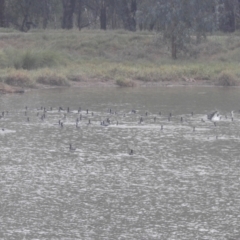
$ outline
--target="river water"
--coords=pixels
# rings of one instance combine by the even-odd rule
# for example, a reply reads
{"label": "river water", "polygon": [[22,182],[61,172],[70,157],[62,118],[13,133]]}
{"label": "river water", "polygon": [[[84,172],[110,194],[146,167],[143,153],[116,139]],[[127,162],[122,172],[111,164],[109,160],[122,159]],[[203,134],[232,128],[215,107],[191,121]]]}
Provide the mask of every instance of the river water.
{"label": "river water", "polygon": [[[172,87],[167,88],[106,88],[50,89],[26,92],[22,95],[0,95],[0,111],[5,114],[0,120],[0,239],[176,239],[217,239],[240,240],[240,115],[239,88],[201,88]],[[223,118],[215,125],[206,118],[207,114],[217,110]],[[101,122],[107,123],[107,119],[111,120],[109,126],[102,126]],[[76,119],[81,117],[76,128]],[[232,120],[231,111],[235,112]],[[59,112],[60,105],[64,110]],[[128,153],[133,149],[133,155]],[[141,116],[143,121],[139,123]]]}

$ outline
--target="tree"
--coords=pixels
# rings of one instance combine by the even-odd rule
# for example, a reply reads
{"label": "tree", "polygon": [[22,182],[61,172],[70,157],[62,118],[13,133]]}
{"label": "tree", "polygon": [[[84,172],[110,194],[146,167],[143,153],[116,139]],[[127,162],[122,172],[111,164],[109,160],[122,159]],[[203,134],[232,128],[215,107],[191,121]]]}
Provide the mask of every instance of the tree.
{"label": "tree", "polygon": [[156,11],[156,15],[161,25],[160,28],[162,29],[164,38],[170,43],[171,49],[171,55],[173,59],[177,59],[178,52],[182,50],[183,51],[187,50],[187,44],[191,42],[193,35],[198,35],[198,40],[208,29],[212,28],[211,23],[212,25],[213,16],[214,12],[212,11],[213,1],[201,0],[191,0],[193,1],[185,0],[171,0],[166,2],[165,0],[158,0],[155,10]]}
{"label": "tree", "polygon": [[219,28],[221,31],[228,32],[233,32],[238,29],[240,28],[240,1],[238,0],[225,0],[221,1],[218,1],[217,6],[218,20]]}
{"label": "tree", "polygon": [[126,0],[119,0],[117,3],[116,9],[118,14],[121,18],[123,23],[124,29],[131,31],[136,31],[136,17],[137,5],[137,1],[135,0],[128,1]]}
{"label": "tree", "polygon": [[77,3],[77,25],[79,30],[81,30],[82,26],[82,18],[83,4],[83,0],[78,0]]}
{"label": "tree", "polygon": [[109,10],[109,19],[111,20],[110,23],[112,29],[116,29],[117,27],[117,21],[116,6],[116,0],[111,0],[108,6]]}
{"label": "tree", "polygon": [[106,2],[105,0],[101,0],[100,16],[100,27],[102,30],[106,30],[107,26],[107,17],[106,6]]}
{"label": "tree", "polygon": [[0,27],[5,27],[5,0],[0,0]]}
{"label": "tree", "polygon": [[63,9],[62,24],[62,28],[65,29],[72,29],[73,27],[73,15],[75,8],[76,0],[62,0]]}

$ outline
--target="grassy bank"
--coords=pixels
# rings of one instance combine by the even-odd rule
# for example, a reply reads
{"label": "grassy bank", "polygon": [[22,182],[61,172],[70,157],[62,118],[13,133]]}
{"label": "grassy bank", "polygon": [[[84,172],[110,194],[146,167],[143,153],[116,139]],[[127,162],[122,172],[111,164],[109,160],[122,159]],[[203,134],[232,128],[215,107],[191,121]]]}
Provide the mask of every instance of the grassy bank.
{"label": "grassy bank", "polygon": [[204,81],[205,83],[221,85],[239,85],[240,71],[239,65],[240,57],[240,37],[238,34],[232,35],[222,35],[210,36],[202,43],[198,45],[192,45],[187,54],[181,54],[178,60],[171,60],[168,46],[163,42],[162,37],[150,32],[140,32],[132,33],[121,30],[117,31],[101,31],[85,30],[80,32],[76,30],[68,31],[59,30],[35,31],[24,33],[0,29],[0,82],[9,85],[19,87],[29,87],[33,88],[42,85],[53,85],[68,86],[77,82],[110,82],[118,84],[120,86],[135,86],[142,83],[149,82],[162,82],[166,83],[177,82],[199,82]]}

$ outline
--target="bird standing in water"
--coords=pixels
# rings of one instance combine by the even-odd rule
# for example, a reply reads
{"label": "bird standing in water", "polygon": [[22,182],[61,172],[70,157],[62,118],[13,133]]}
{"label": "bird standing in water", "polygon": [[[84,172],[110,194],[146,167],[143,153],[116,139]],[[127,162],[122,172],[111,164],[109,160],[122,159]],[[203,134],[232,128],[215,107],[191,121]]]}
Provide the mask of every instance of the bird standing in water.
{"label": "bird standing in water", "polygon": [[71,151],[75,151],[76,149],[77,148],[73,148],[71,143],[70,145],[69,143],[69,150]]}

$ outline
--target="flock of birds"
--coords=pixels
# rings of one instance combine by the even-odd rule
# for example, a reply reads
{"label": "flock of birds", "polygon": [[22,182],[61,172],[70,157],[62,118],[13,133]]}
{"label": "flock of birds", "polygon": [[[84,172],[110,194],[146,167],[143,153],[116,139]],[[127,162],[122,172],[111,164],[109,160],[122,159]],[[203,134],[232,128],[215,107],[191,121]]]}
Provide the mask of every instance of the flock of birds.
{"label": "flock of birds", "polygon": [[[124,123],[123,118],[132,115],[137,116],[133,119],[136,120],[135,124],[146,124],[150,122],[155,124],[160,119],[161,124],[158,129],[163,130],[164,128],[163,122],[171,122],[173,118],[173,114],[171,112],[166,116],[162,116],[161,112],[154,114],[147,112],[140,114],[140,112],[134,109],[125,113],[119,112],[119,113],[109,108],[104,114],[102,113],[90,111],[88,109],[82,110],[80,106],[77,110],[71,110],[68,106],[65,110],[61,107],[53,109],[52,107],[48,108],[44,107],[40,107],[42,108],[35,109],[36,115],[40,121],[45,121],[51,113],[57,113],[58,121],[53,124],[57,125],[61,128],[64,128],[66,120],[70,115],[75,119],[75,123],[73,123],[77,129],[81,128],[86,125],[88,126],[92,124],[98,124],[99,126],[106,127],[113,125],[120,125]],[[219,111],[215,111],[208,114],[203,117],[198,119],[203,123],[207,121],[212,122],[217,127],[217,122],[221,121],[223,118],[231,120],[229,121],[234,121],[234,111],[231,111],[230,116],[226,115],[220,115]],[[189,123],[189,116],[193,118],[194,114],[192,111],[190,114],[176,117],[180,123]],[[23,112],[27,123],[31,121],[29,113],[30,109],[26,106]],[[5,118],[10,113],[7,111],[3,111],[0,116],[0,120]],[[69,147],[69,151],[74,151],[76,150],[70,142]],[[196,130],[196,124],[191,126],[190,124],[188,125],[192,127],[192,131],[195,132]],[[130,148],[129,155],[134,155],[134,150]],[[1,128],[2,133],[7,129]]]}

